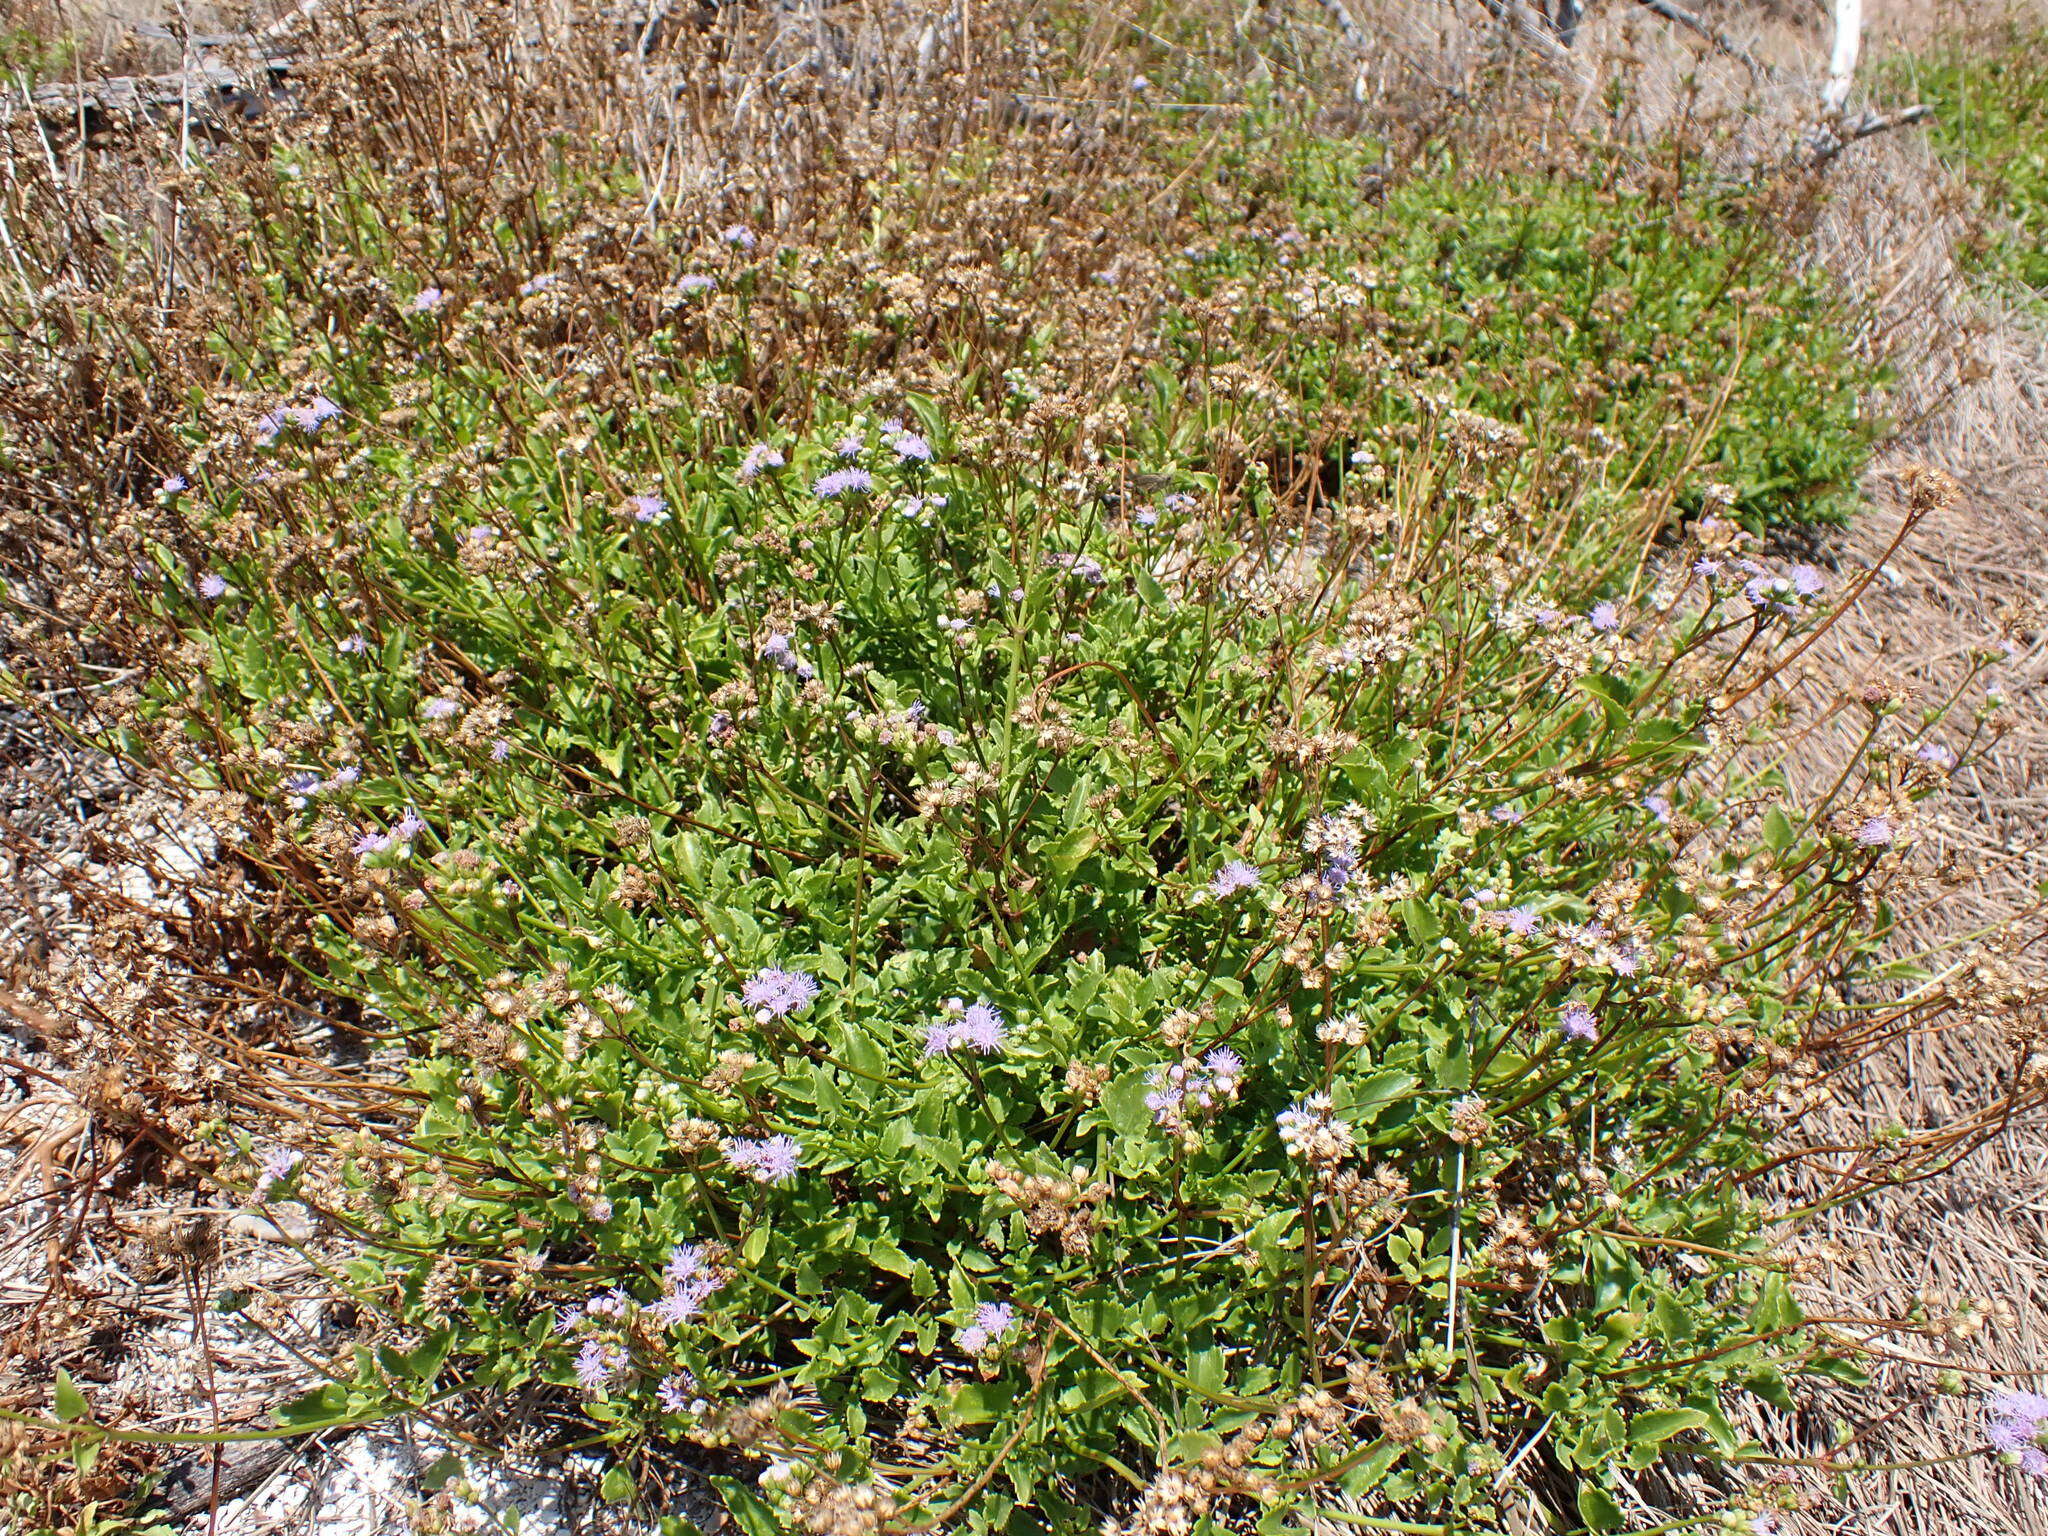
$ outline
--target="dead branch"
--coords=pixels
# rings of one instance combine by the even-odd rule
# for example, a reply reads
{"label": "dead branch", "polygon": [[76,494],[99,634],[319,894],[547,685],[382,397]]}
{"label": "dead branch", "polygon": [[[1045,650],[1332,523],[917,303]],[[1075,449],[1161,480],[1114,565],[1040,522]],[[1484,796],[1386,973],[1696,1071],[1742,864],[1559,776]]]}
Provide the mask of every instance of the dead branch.
{"label": "dead branch", "polygon": [[1741,63],[1752,75],[1769,75],[1769,69],[1745,49],[1700,17],[1669,0],[1636,0],[1636,2],[1660,17],[1692,32],[1709,42],[1719,51]]}

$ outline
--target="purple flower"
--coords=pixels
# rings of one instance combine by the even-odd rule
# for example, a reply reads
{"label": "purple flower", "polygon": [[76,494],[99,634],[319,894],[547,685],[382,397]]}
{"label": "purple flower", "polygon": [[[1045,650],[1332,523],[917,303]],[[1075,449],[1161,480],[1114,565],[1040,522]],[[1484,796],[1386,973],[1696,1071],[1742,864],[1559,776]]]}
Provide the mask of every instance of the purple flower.
{"label": "purple flower", "polygon": [[334,402],[322,394],[316,394],[306,406],[287,407],[284,415],[303,432],[314,433],[326,422],[342,415],[342,409]]}
{"label": "purple flower", "polygon": [[302,1161],[302,1154],[290,1148],[277,1148],[266,1154],[259,1165],[259,1175],[254,1192],[255,1199],[264,1200],[275,1186],[291,1176]]}
{"label": "purple flower", "polygon": [[369,648],[367,640],[360,634],[345,637],[337,642],[337,651],[346,654],[365,654]]}
{"label": "purple flower", "polygon": [[398,823],[393,827],[391,835],[395,842],[408,842],[426,829],[426,824],[419,816],[415,809],[408,807]]}
{"label": "purple flower", "polygon": [[438,310],[447,302],[448,296],[445,291],[436,286],[429,286],[419,291],[410,302],[409,308],[415,313],[430,313]]}
{"label": "purple flower", "polygon": [[1058,552],[1046,555],[1045,563],[1052,568],[1064,570],[1076,578],[1090,585],[1102,586],[1106,579],[1102,566],[1094,557],[1080,553]]}
{"label": "purple flower", "polygon": [[1519,825],[1525,820],[1525,813],[1517,808],[1505,805],[1492,807],[1489,813],[1490,818],[1497,824],[1508,825]]}
{"label": "purple flower", "polygon": [[999,1011],[986,1002],[979,1001],[965,1009],[958,1022],[957,1030],[959,1042],[984,1055],[994,1054],[1002,1049],[1006,1038],[1004,1023]]}
{"label": "purple flower", "polygon": [[1710,579],[1718,575],[1723,568],[1723,562],[1712,558],[1702,557],[1694,562],[1692,569],[1697,575]]}
{"label": "purple flower", "polygon": [[1213,876],[1209,886],[1212,895],[1220,900],[1240,892],[1256,888],[1260,883],[1260,874],[1256,867],[1243,860],[1231,860],[1222,866]]}
{"label": "purple flower", "polygon": [[1599,1038],[1597,1018],[1592,1009],[1583,1003],[1573,1002],[1565,1006],[1559,1013],[1559,1027],[1566,1038],[1594,1042]]}
{"label": "purple flower", "polygon": [[1516,937],[1525,938],[1530,937],[1540,925],[1540,918],[1532,905],[1518,905],[1499,915],[1500,922]]}
{"label": "purple flower", "polygon": [[731,714],[725,711],[716,711],[707,723],[706,739],[713,744],[722,744],[732,739],[736,733]]}
{"label": "purple flower", "polygon": [[979,1356],[999,1346],[1015,1327],[1014,1307],[1008,1303],[988,1302],[977,1307],[974,1322],[956,1333],[956,1343],[963,1353]]}
{"label": "purple flower", "polygon": [[273,442],[281,431],[285,423],[283,413],[272,411],[259,416],[254,423],[255,438],[259,444],[267,445]]}
{"label": "purple flower", "polygon": [[863,450],[865,445],[862,436],[856,432],[847,432],[835,444],[835,453],[842,458],[857,458]]}
{"label": "purple flower", "polygon": [[1879,815],[1868,818],[1856,831],[1855,840],[1861,846],[1868,848],[1880,848],[1891,844],[1897,832],[1891,817]]}
{"label": "purple flower", "polygon": [[319,775],[309,772],[300,772],[288,776],[282,783],[281,788],[286,795],[294,797],[302,801],[306,798],[318,793],[324,785]]}
{"label": "purple flower", "polygon": [[710,1269],[703,1246],[695,1243],[681,1243],[673,1247],[663,1272],[664,1280],[669,1285],[683,1284],[710,1273]]}
{"label": "purple flower", "polygon": [[326,787],[330,789],[340,789],[352,786],[359,780],[361,771],[359,766],[351,764],[340,768],[328,781]]}
{"label": "purple flower", "polygon": [[835,498],[847,493],[864,494],[873,489],[873,476],[865,468],[847,467],[823,475],[814,483],[813,491],[816,496],[823,499]]}
{"label": "purple flower", "polygon": [[354,845],[354,853],[360,857],[386,852],[396,844],[397,840],[393,835],[374,832],[369,832],[360,836]]}
{"label": "purple flower", "polygon": [[551,272],[534,275],[521,284],[518,291],[521,296],[531,296],[553,286],[559,280],[557,274]]}
{"label": "purple flower", "polygon": [[1342,849],[1331,849],[1326,852],[1324,866],[1320,875],[1321,882],[1331,893],[1340,893],[1347,887],[1357,868],[1357,860],[1352,852]]}
{"label": "purple flower", "polygon": [[1595,630],[1604,633],[1612,633],[1619,630],[1621,623],[1619,611],[1615,604],[1607,601],[1595,605],[1588,615],[1588,621]]}
{"label": "purple flower", "polygon": [[993,1055],[1003,1050],[1007,1042],[1007,1032],[1000,1012],[985,1000],[963,1007],[956,998],[947,1005],[947,1017],[928,1026],[926,1030],[925,1053],[928,1058],[965,1048],[983,1055]]}
{"label": "purple flower", "polygon": [[705,1314],[705,1300],[725,1282],[713,1274],[699,1274],[687,1280],[672,1283],[660,1300],[647,1310],[647,1315],[664,1327],[679,1327]]}
{"label": "purple flower", "polygon": [[590,1300],[585,1307],[586,1314],[591,1317],[612,1320],[623,1320],[631,1309],[633,1300],[624,1289],[615,1286]]}
{"label": "purple flower", "polygon": [[754,1014],[756,1022],[764,1024],[772,1019],[802,1014],[821,991],[817,982],[809,973],[770,967],[758,972],[743,984],[742,1001]]}
{"label": "purple flower", "polygon": [[764,1138],[728,1138],[722,1145],[727,1164],[762,1185],[776,1185],[791,1182],[798,1172],[802,1146],[794,1138],[784,1133]]}
{"label": "purple flower", "polygon": [[782,467],[786,460],[781,452],[769,445],[757,443],[748,449],[739,467],[738,478],[744,483],[754,481],[764,470]]}
{"label": "purple flower", "polygon": [[636,521],[642,523],[652,523],[658,520],[666,510],[666,502],[661,496],[649,493],[632,495],[629,500]]}
{"label": "purple flower", "polygon": [[793,673],[798,672],[802,664],[792,648],[790,638],[786,633],[771,633],[768,639],[759,645],[758,652],[761,657],[772,662],[782,671]]}
{"label": "purple flower", "polygon": [[709,291],[716,286],[716,280],[708,275],[693,273],[682,276],[677,280],[676,287],[678,291],[686,295],[693,295]]}
{"label": "purple flower", "polygon": [[208,600],[218,600],[226,594],[228,587],[226,579],[218,573],[208,572],[200,577],[197,584],[197,590],[202,597]]}
{"label": "purple flower", "polygon": [[1595,920],[1589,923],[1564,922],[1559,925],[1558,938],[1560,943],[1589,949],[1605,936],[1606,930],[1601,921]]}
{"label": "purple flower", "polygon": [[2040,1443],[2044,1430],[2048,1430],[2048,1398],[2036,1393],[2017,1390],[2006,1390],[1993,1395],[1984,1405],[1991,1421],[1985,1430],[1987,1442],[2003,1457],[2031,1476],[2048,1480],[2048,1457]]}
{"label": "purple flower", "polygon": [[173,495],[188,489],[189,483],[184,475],[175,473],[164,478],[160,485],[160,491],[167,495]]}
{"label": "purple flower", "polygon": [[575,1363],[575,1373],[579,1385],[586,1391],[602,1394],[625,1364],[626,1358],[625,1352],[620,1346],[594,1339],[584,1341]]}
{"label": "purple flower", "polygon": [[1816,596],[1826,588],[1826,580],[1819,570],[1807,563],[1794,566],[1791,575],[1793,590],[1803,597]]}
{"label": "purple flower", "polygon": [[421,707],[421,713],[428,720],[439,721],[451,718],[461,711],[460,701],[450,697],[442,696],[429,699]]}
{"label": "purple flower", "polygon": [[489,754],[491,761],[502,763],[508,759],[512,751],[512,743],[507,738],[497,738],[493,743]]}
{"label": "purple flower", "polygon": [[1957,755],[1948,747],[1932,742],[1923,742],[1915,751],[1915,758],[1920,762],[1951,772],[1957,765]]}
{"label": "purple flower", "polygon": [[927,440],[920,435],[906,432],[895,438],[891,445],[901,460],[928,463],[933,459],[933,451]]}
{"label": "purple flower", "polygon": [[1241,1056],[1230,1048],[1218,1047],[1208,1052],[1203,1059],[1203,1066],[1209,1077],[1208,1086],[1228,1097],[1235,1097],[1245,1069]]}
{"label": "purple flower", "polygon": [[1220,1047],[1210,1051],[1200,1063],[1181,1061],[1151,1071],[1146,1079],[1149,1090],[1143,1101],[1158,1126],[1181,1129],[1190,1110],[1204,1113],[1219,1109],[1223,1102],[1237,1097],[1245,1065],[1236,1052]]}
{"label": "purple flower", "polygon": [[697,1392],[697,1383],[694,1376],[686,1370],[665,1378],[657,1387],[657,1397],[660,1407],[667,1412],[680,1414],[688,1412]]}
{"label": "purple flower", "polygon": [[1669,823],[1673,813],[1673,805],[1670,799],[1663,794],[1652,792],[1644,796],[1642,802],[1643,807],[1650,812],[1659,823]]}
{"label": "purple flower", "polygon": [[756,244],[756,236],[750,228],[743,224],[735,223],[722,230],[719,237],[724,243],[746,251],[752,251]]}

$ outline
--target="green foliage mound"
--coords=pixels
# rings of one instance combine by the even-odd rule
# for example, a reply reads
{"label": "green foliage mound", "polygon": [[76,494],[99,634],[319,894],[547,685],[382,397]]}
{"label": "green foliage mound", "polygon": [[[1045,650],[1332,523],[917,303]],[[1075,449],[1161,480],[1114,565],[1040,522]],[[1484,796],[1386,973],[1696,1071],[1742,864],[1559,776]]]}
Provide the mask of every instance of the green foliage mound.
{"label": "green foliage mound", "polygon": [[[1700,486],[1723,484],[1735,515],[1751,529],[1843,521],[1856,506],[1857,482],[1885,425],[1871,404],[1882,370],[1852,342],[1859,328],[1823,275],[1809,269],[1768,200],[1628,181],[1594,163],[1554,177],[1443,160],[1393,178],[1360,147],[1313,145],[1263,168],[1249,155],[1241,173],[1292,220],[1256,242],[1223,235],[1192,286],[1202,302],[1228,301],[1244,319],[1245,353],[1272,359],[1272,371],[1305,411],[1353,410],[1370,429],[1415,419],[1434,397],[1513,422],[1541,454],[1626,443],[1605,484],[1592,490],[1620,511],[1668,485],[1686,516],[1703,511]],[[1208,325],[1181,320],[1184,365],[1216,346]]]}
{"label": "green foliage mound", "polygon": [[2048,33],[2016,21],[1929,54],[1891,60],[1886,73],[1897,88],[1937,108],[1927,128],[1936,149],[1960,167],[1995,218],[1962,253],[1976,270],[2037,291],[2048,287]]}
{"label": "green foliage mound", "polygon": [[[184,690],[157,696],[152,730],[211,764],[219,836],[311,893],[317,985],[416,1043],[417,1127],[307,1163],[271,1155],[256,1188],[335,1212],[367,1245],[351,1279],[386,1341],[361,1346],[353,1376],[289,1410],[302,1425],[390,1410],[454,1383],[490,1402],[548,1389],[631,1466],[681,1438],[773,1461],[762,1485],[724,1484],[736,1513],[832,1529],[958,1518],[974,1530],[1093,1527],[1128,1480],[1134,1530],[1246,1500],[1283,1513],[1333,1493],[1428,1519],[1489,1520],[1505,1449],[1548,1421],[1546,1464],[1573,1472],[1580,1518],[1611,1525],[1610,1470],[1653,1462],[1675,1435],[1735,1455],[1730,1393],[1783,1397],[1792,1372],[1847,1369],[1805,1334],[1745,1180],[1798,1100],[1798,1042],[1822,1003],[1800,968],[1843,969],[1929,770],[1874,791],[1842,822],[1741,824],[1693,773],[1716,732],[1709,696],[1757,684],[1821,598],[1822,576],[1748,560],[1726,521],[1658,581],[1604,518],[1564,504],[1537,518],[1471,488],[1517,484],[1527,445],[1510,425],[1453,410],[1381,442],[1319,511],[1128,455],[1122,422],[1016,400],[967,420],[914,396],[745,432],[680,404],[716,380],[661,341],[638,358],[652,409],[569,420],[502,378],[438,371],[384,411],[373,380],[265,414],[163,495],[182,542],[152,544],[158,611],[186,634]],[[765,305],[783,279],[771,259],[726,265],[719,282]]]}
{"label": "green foliage mound", "polygon": [[[1353,153],[1255,115],[1194,182],[1180,134],[828,160],[778,234],[718,216],[663,221],[618,167],[483,113],[488,176],[390,170],[352,96],[333,122],[181,181],[180,230],[219,287],[172,330],[156,297],[50,320],[52,376],[115,380],[74,417],[23,415],[6,448],[23,482],[98,486],[104,578],[47,606],[77,620],[36,666],[119,658],[104,739],[205,824],[289,1005],[403,1047],[400,1091],[348,1136],[235,1124],[230,1093],[180,1108],[193,1162],[260,1203],[302,1202],[348,1238],[358,1340],[281,1419],[299,1430],[405,1412],[608,1450],[612,1496],[654,1495],[679,1460],[706,1470],[747,1532],[1292,1530],[1319,1516],[1420,1536],[1501,1525],[1532,1499],[1564,1528],[1618,1528],[1632,1473],[1671,1455],[1741,1462],[1746,1397],[1787,1405],[1801,1373],[1856,1379],[1837,1338],[1808,1328],[1773,1242],[1772,1177],[1827,1075],[1943,1001],[1867,1002],[1916,812],[1956,757],[1883,700],[1840,778],[1802,809],[1785,790],[1776,679],[1844,594],[1826,572],[1767,559],[1745,527],[1833,515],[1868,443],[1856,370],[1795,263],[1745,241],[1699,243],[1691,198],[1432,162],[1361,202]],[[1975,1128],[1859,1150],[1881,1183]]]}

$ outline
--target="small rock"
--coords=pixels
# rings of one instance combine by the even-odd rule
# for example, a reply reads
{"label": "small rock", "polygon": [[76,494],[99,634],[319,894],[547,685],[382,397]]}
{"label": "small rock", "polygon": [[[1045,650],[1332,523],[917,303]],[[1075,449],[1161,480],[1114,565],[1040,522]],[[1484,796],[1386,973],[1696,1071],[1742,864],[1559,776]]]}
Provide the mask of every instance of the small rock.
{"label": "small rock", "polygon": [[297,1213],[284,1213],[278,1221],[248,1212],[241,1212],[228,1219],[227,1230],[232,1234],[251,1237],[261,1241],[276,1243],[307,1241],[312,1235],[312,1226],[307,1218]]}

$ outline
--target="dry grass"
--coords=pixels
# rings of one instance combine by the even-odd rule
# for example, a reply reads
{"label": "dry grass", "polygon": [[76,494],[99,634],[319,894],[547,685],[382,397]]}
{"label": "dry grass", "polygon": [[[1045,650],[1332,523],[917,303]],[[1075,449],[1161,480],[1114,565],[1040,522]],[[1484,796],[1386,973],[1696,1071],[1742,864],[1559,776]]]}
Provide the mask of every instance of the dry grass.
{"label": "dry grass", "polygon": [[[1892,404],[1907,425],[1868,485],[1873,508],[1830,546],[1844,576],[1884,560],[1884,574],[1811,657],[1801,705],[1815,718],[1875,687],[1923,704],[1950,697],[2016,614],[2027,639],[1988,674],[2007,701],[1993,743],[1964,770],[1929,831],[1929,862],[1956,865],[1967,876],[1903,924],[1903,947],[1941,953],[2017,913],[2035,908],[2048,865],[2039,830],[2048,795],[2048,659],[2038,619],[2048,590],[2048,341],[2038,310],[2006,303],[1962,277],[1951,254],[1973,217],[1954,168],[1941,165],[1918,137],[1902,133],[1863,145],[1844,160],[1816,234],[1820,260],[1871,297],[1870,326],[1900,349],[1900,376]],[[1904,1331],[1884,1344],[1902,1358],[1874,1371],[1878,1393],[1897,1402],[1899,1417],[1859,1443],[1866,1453],[1903,1462],[1974,1450],[1982,1441],[1974,1394],[2008,1385],[2040,1390],[2048,1376],[2048,1119],[2021,1120],[1944,1179],[1894,1192],[1853,1213],[1824,1216],[1805,1235],[1827,1262],[1808,1299],[1828,1313],[1905,1317],[1976,1297],[1989,1307],[1989,1326],[1968,1340]],[[1839,1506],[1815,1480],[1813,1527],[1930,1536],[2028,1536],[2048,1529],[2048,1501],[2040,1485],[1978,1456],[1856,1482],[1853,1508]],[[2006,1041],[1947,1032],[1920,1036],[1858,1069],[1822,1126],[1850,1140],[1883,1123],[1934,1127],[1986,1099],[2017,1065]],[[1872,50],[1913,45],[1994,19],[1983,10],[1898,0],[1874,10]],[[1936,515],[1888,558],[1902,515],[1892,470],[1911,462],[1936,464],[1963,484],[1964,499]],[[1811,1455],[1833,1441],[1840,1426],[1821,1404],[1794,1424],[1775,1426],[1787,1451]],[[1832,745],[1812,760],[1821,773],[1853,747],[1861,723],[1842,713],[1821,729]],[[1928,1397],[1933,1365],[1961,1369],[1971,1393],[1959,1402]]]}

